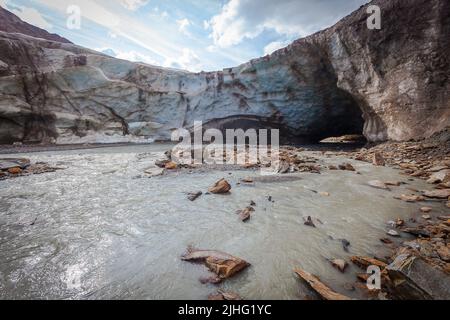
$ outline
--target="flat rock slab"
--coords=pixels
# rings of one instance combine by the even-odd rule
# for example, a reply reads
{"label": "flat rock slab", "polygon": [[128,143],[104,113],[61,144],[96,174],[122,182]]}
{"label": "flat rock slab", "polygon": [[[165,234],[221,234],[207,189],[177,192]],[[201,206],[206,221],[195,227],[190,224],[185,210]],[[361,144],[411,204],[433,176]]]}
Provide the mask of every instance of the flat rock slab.
{"label": "flat rock slab", "polygon": [[297,268],[293,271],[310,286],[322,299],[327,300],[351,300],[351,298],[341,294],[335,292],[324,284],[315,276],[301,269]]}
{"label": "flat rock slab", "polygon": [[446,300],[450,299],[450,277],[442,271],[428,264],[423,260],[417,257],[406,254],[402,254],[397,256],[393,263],[386,267],[389,277],[391,280],[388,285],[395,299],[408,300]]}
{"label": "flat rock slab", "polygon": [[198,262],[202,262],[207,266],[209,270],[213,272],[222,279],[226,279],[231,277],[237,273],[241,271],[251,265],[244,260],[226,253],[220,251],[210,250],[201,250],[189,247],[186,254],[185,254],[180,258],[185,261]]}
{"label": "flat rock slab", "polygon": [[0,170],[3,171],[13,168],[19,168],[24,169],[29,166],[30,166],[31,163],[29,159],[25,158],[0,158]]}

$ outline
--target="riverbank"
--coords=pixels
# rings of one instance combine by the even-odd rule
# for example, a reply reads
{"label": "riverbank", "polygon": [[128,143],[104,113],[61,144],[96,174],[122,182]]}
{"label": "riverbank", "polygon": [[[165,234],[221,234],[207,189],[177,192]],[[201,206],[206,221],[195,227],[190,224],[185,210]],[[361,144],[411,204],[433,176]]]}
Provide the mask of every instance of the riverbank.
{"label": "riverbank", "polygon": [[[203,299],[218,290],[236,292],[245,299],[304,299],[319,298],[299,281],[292,271],[301,269],[313,274],[340,295],[357,299],[394,299],[402,297],[385,276],[403,276],[401,271],[387,268],[400,256],[403,262],[396,262],[401,266],[415,266],[414,261],[425,261],[416,273],[429,283],[446,284],[448,236],[445,225],[446,200],[426,196],[426,192],[446,190],[446,178],[433,184],[424,182],[448,169],[449,152],[448,143],[430,141],[380,144],[371,148],[346,151],[312,150],[290,146],[281,148],[282,170],[273,178],[260,176],[259,168],[184,167],[174,166],[164,154],[172,145],[164,144],[122,146],[70,151],[66,150],[20,153],[24,157],[29,157],[32,163],[45,162],[50,166],[64,169],[37,176],[20,176],[0,182],[2,237],[8,245],[1,248],[1,260],[8,261],[0,287],[1,297],[107,298],[112,296],[127,298],[186,298]],[[221,250],[245,259],[252,265],[219,285],[200,283],[205,276],[203,268],[179,260],[179,256],[191,245],[205,249]],[[384,269],[382,290],[368,290],[365,282],[367,278],[365,261],[376,262]],[[210,186],[222,179],[228,181],[231,191],[222,195],[209,194]],[[404,282],[424,286],[415,278]],[[29,289],[37,285],[42,289],[38,293]],[[11,262],[11,254],[23,257]],[[344,273],[335,267],[345,264]],[[143,287],[137,292],[131,292],[136,286]]]}

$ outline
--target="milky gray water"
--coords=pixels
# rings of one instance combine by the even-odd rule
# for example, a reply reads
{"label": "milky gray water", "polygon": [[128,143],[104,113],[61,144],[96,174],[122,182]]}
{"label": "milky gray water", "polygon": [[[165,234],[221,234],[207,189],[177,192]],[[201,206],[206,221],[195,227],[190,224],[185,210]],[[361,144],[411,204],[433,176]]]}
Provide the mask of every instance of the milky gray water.
{"label": "milky gray water", "polygon": [[[258,175],[258,171],[190,171],[174,172],[159,177],[147,178],[143,173],[151,161],[168,149],[168,145],[157,144],[149,146],[134,146],[87,150],[24,154],[34,161],[44,161],[66,169],[58,172],[0,181],[0,299],[204,299],[219,288],[236,292],[246,299],[302,299],[308,291],[292,272],[293,267],[300,267],[318,276],[335,290],[356,298],[364,298],[359,291],[349,292],[343,288],[345,283],[355,281],[352,265],[344,276],[327,262],[326,258],[348,258],[354,254],[382,256],[388,252],[378,238],[386,237],[386,221],[399,217],[407,219],[412,215],[420,216],[417,204],[412,204],[393,199],[394,195],[406,194],[405,187],[427,188],[426,183],[419,181],[412,182],[392,169],[351,161],[360,173],[343,171],[327,171],[320,175],[307,173],[296,174],[299,179],[276,182],[257,182],[251,185],[237,184],[240,178]],[[207,269],[201,265],[181,261],[180,257],[189,245],[204,249],[222,250],[251,262],[251,267],[219,286],[201,284],[198,279],[208,274]],[[185,192],[205,190],[223,176],[232,184],[230,195],[203,195],[194,202],[187,201]],[[373,179],[398,180],[410,183],[391,192],[368,187],[365,182]],[[256,202],[256,211],[249,222],[241,223],[234,211],[245,208],[252,200]],[[313,228],[303,225],[303,218],[309,215],[324,223]],[[351,242],[350,252],[345,252],[340,242],[329,237],[336,239],[344,238]],[[341,163],[345,159],[320,157],[323,163]],[[431,202],[436,214],[445,212],[443,206]],[[310,190],[331,193],[328,198]],[[274,202],[267,201],[267,196],[272,196]]]}

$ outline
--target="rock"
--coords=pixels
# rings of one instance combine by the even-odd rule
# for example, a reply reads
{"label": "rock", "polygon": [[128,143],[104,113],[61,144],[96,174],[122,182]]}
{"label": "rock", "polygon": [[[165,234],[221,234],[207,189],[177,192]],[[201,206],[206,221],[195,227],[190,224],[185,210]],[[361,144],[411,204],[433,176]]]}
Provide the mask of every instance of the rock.
{"label": "rock", "polygon": [[256,206],[256,204],[253,200],[250,202],[250,206]]}
{"label": "rock", "polygon": [[198,192],[192,192],[188,193],[188,200],[193,201],[194,201],[203,194],[201,191],[196,191]]}
{"label": "rock", "polygon": [[233,256],[223,252],[211,250],[200,250],[190,247],[189,247],[186,254],[183,255],[181,259],[185,261],[201,262],[205,264],[209,269],[211,271],[215,273],[222,279],[226,279],[231,277],[237,273],[251,265],[244,260]]}
{"label": "rock", "polygon": [[326,197],[329,197],[330,195],[330,193],[326,192],[319,192],[319,195]]}
{"label": "rock", "polygon": [[349,163],[344,163],[338,166],[340,170],[352,171],[356,171],[354,167]]}
{"label": "rock", "polygon": [[392,244],[393,243],[392,240],[391,240],[388,238],[381,238],[380,241],[386,244]]}
{"label": "rock", "polygon": [[429,215],[422,215],[422,218],[426,220],[430,220],[431,218],[431,216]]}
{"label": "rock", "polygon": [[215,294],[213,294],[208,297],[208,300],[212,301],[215,300],[222,300],[235,301],[242,300],[242,298],[236,293],[232,292],[228,292],[220,290]]}
{"label": "rock", "polygon": [[203,284],[217,284],[221,283],[223,279],[217,276],[211,276],[207,277],[202,277],[198,280]]}
{"label": "rock", "polygon": [[328,168],[330,170],[335,171],[333,170],[338,170],[338,167],[334,165],[329,165]]}
{"label": "rock", "polygon": [[165,168],[168,163],[172,161],[165,159],[167,160],[159,160],[155,161],[155,165],[160,168]]}
{"label": "rock", "polygon": [[385,181],[384,183],[388,186],[399,186],[403,183],[399,181]]}
{"label": "rock", "polygon": [[420,228],[403,228],[402,231],[406,233],[407,233],[420,237],[430,238],[431,236],[430,232],[424,229]]}
{"label": "rock", "polygon": [[375,188],[380,189],[386,190],[390,190],[390,188],[383,182],[379,180],[373,180],[368,182],[368,185]]}
{"label": "rock", "polygon": [[224,179],[222,179],[218,181],[211,187],[210,187],[208,191],[211,193],[216,194],[224,194],[229,193],[230,189],[231,191],[231,185]]}
{"label": "rock", "polygon": [[255,209],[253,207],[249,206],[242,210],[239,210],[238,212],[240,220],[244,222],[250,219],[251,215],[251,213],[255,211]]}
{"label": "rock", "polygon": [[450,181],[450,169],[445,169],[447,170],[442,170],[434,173],[430,175],[430,177],[427,181],[427,182],[432,184],[439,183],[444,183]]}
{"label": "rock", "polygon": [[178,168],[178,167],[177,163],[173,162],[174,161],[170,161],[165,164],[165,169],[169,170],[173,170]]}
{"label": "rock", "polygon": [[396,231],[391,229],[391,230],[388,231],[387,234],[393,237],[400,237],[400,234]]}
{"label": "rock", "polygon": [[355,291],[355,286],[351,283],[345,283],[343,287],[344,287],[345,290],[350,291]]}
{"label": "rock", "polygon": [[450,299],[450,278],[445,273],[434,267],[426,263],[423,259],[407,254],[400,254],[395,259],[393,263],[386,267],[387,272],[390,280],[386,284],[393,299],[406,300],[446,300]]}
{"label": "rock", "polygon": [[428,213],[432,211],[432,208],[430,207],[423,207],[419,209],[424,213]]}
{"label": "rock", "polygon": [[373,162],[372,160],[373,165],[378,166],[385,166],[385,160],[381,154],[382,153],[376,152],[373,155]]}
{"label": "rock", "polygon": [[368,257],[356,256],[352,256],[351,259],[352,262],[359,267],[365,270],[367,270],[368,267],[372,265],[380,267],[382,269],[384,269],[386,267],[386,263],[383,262],[373,258]]}
{"label": "rock", "polygon": [[341,241],[344,251],[347,252],[350,250],[348,249],[351,244],[348,240],[344,239],[341,239]]}
{"label": "rock", "polygon": [[247,178],[241,179],[241,182],[248,183],[252,183],[255,181],[251,178],[249,177],[245,177]]}
{"label": "rock", "polygon": [[446,199],[450,197],[450,189],[439,189],[441,190],[425,191],[424,194],[425,196],[429,198],[431,198]]}
{"label": "rock", "polygon": [[450,219],[450,215],[446,215],[448,216],[440,216],[436,219],[441,220],[445,221]]}
{"label": "rock", "polygon": [[395,221],[395,225],[397,228],[403,226],[405,224],[404,220],[403,220],[399,218]]}
{"label": "rock", "polygon": [[450,245],[441,245],[439,246],[438,246],[436,251],[439,256],[441,259],[442,260],[446,262],[450,262]]}
{"label": "rock", "polygon": [[[408,202],[416,202],[425,201],[425,197],[418,195],[408,195],[402,194],[398,199]],[[398,197],[393,197],[396,198]]]}
{"label": "rock", "polygon": [[283,174],[288,173],[290,170],[290,164],[287,162],[281,162],[280,167],[279,165],[278,173]]}
{"label": "rock", "polygon": [[304,220],[304,225],[316,228],[316,227],[311,217],[312,216],[308,216],[305,220],[304,218],[305,222]]}
{"label": "rock", "polygon": [[294,269],[294,272],[310,286],[322,299],[327,300],[351,300],[350,298],[341,294],[335,292],[324,284],[315,276],[301,269],[297,268],[298,269]]}
{"label": "rock", "polygon": [[22,169],[18,167],[12,167],[14,168],[9,168],[7,171],[11,174],[17,175],[18,174],[22,173]]}
{"label": "rock", "polygon": [[159,176],[164,174],[165,170],[166,169],[156,167],[152,168],[148,168],[143,172],[151,177]]}
{"label": "rock", "polygon": [[341,259],[334,259],[330,260],[330,262],[332,265],[334,267],[343,273],[344,273],[346,268],[347,268],[348,264],[345,260]]}
{"label": "rock", "polygon": [[0,158],[0,171],[6,171],[9,169],[17,168],[24,169],[28,167],[31,163],[29,159],[25,158]]}

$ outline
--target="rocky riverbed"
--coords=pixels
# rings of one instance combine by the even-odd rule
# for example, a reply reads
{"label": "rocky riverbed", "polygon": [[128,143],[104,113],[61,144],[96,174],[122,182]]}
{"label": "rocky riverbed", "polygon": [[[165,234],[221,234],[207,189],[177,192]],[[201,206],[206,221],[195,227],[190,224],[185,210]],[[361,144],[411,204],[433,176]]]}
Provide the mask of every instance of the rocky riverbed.
{"label": "rocky riverbed", "polygon": [[[342,151],[282,146],[280,173],[273,176],[260,176],[258,166],[180,166],[166,156],[172,146],[165,144],[40,152],[5,156],[13,161],[21,160],[19,168],[24,171],[39,165],[52,169],[42,175],[10,173],[10,164],[0,184],[0,256],[0,298],[98,298],[279,299],[355,299],[448,298],[449,268],[448,243],[449,219],[448,197],[449,143],[444,132],[424,142],[388,143],[361,149]],[[368,290],[366,266],[376,264],[382,269],[382,290]],[[207,269],[184,260],[202,260]]]}

